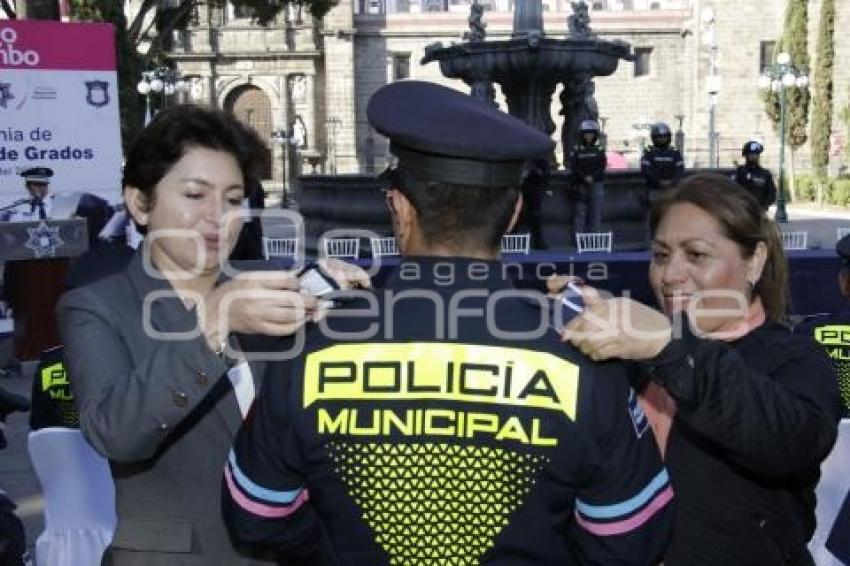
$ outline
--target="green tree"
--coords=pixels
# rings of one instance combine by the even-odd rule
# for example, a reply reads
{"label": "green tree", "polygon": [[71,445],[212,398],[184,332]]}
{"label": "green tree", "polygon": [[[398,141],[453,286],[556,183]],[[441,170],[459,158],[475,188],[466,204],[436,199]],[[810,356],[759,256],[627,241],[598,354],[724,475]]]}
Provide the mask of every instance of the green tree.
{"label": "green tree", "polygon": [[822,204],[828,174],[830,139],[832,124],[834,65],[835,52],[834,41],[835,7],[834,0],[823,0],[821,8],[814,82],[815,95],[812,113],[812,125],[811,129],[813,166],[817,181],[817,204]]}
{"label": "green tree", "polygon": [[[787,52],[791,57],[792,64],[799,70],[807,70],[810,62],[807,43],[808,25],[808,0],[789,0],[786,10],[783,35],[776,45],[775,53]],[[791,148],[790,171],[789,177],[791,192],[791,200],[794,201],[794,166],[796,150],[808,140],[808,115],[810,96],[808,88],[786,87],[786,141]],[[766,91],[764,95],[766,112],[777,130],[780,123],[780,97],[778,92]]]}

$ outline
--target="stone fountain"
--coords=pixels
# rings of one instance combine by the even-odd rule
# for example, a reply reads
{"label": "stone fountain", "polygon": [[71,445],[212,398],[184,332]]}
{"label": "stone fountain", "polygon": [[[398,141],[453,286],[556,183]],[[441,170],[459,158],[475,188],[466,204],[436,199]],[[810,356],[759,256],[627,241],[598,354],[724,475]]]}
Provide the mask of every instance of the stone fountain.
{"label": "stone fountain", "polygon": [[495,84],[499,84],[507,102],[509,112],[551,136],[556,129],[551,114],[551,101],[557,84],[565,85],[560,98],[564,120],[562,138],[565,153],[576,142],[579,123],[585,119],[598,119],[599,113],[595,99],[593,77],[612,75],[616,70],[620,60],[634,61],[631,46],[625,42],[600,40],[591,30],[587,4],[583,0],[572,2],[573,14],[569,17],[565,38],[547,36],[544,29],[542,0],[518,0],[514,13],[512,38],[507,40],[486,40],[486,24],[482,21],[483,6],[474,0],[469,18],[470,32],[465,35],[465,42],[446,47],[439,43],[427,47],[421,64],[437,61],[444,76],[463,80],[471,89],[471,96],[495,105]]}

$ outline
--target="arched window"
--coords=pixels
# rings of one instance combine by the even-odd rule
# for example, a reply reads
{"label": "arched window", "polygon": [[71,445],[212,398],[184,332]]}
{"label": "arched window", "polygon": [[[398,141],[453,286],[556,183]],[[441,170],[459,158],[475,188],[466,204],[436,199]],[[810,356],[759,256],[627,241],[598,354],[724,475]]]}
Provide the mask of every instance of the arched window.
{"label": "arched window", "polygon": [[260,176],[262,180],[272,179],[271,166],[271,150],[269,146],[272,129],[272,121],[271,104],[266,94],[258,87],[251,85],[243,85],[230,92],[225,101],[225,108],[234,114],[241,122],[254,128],[267,145],[268,154],[266,160],[266,165]]}

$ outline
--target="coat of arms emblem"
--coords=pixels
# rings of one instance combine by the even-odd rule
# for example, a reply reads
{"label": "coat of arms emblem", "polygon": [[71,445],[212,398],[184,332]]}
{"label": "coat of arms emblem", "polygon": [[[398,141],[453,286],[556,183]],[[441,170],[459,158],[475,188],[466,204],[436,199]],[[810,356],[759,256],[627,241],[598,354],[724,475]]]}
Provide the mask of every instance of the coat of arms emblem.
{"label": "coat of arms emblem", "polygon": [[110,100],[108,91],[109,83],[105,81],[96,80],[92,81],[84,81],[87,88],[86,100],[89,105],[96,107],[102,107],[107,105]]}

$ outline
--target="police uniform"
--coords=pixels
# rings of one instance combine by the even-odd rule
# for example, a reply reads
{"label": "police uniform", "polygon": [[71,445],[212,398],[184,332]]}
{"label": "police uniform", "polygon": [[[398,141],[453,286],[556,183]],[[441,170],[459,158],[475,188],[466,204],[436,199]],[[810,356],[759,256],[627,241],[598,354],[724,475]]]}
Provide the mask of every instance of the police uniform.
{"label": "police uniform", "polygon": [[582,137],[581,142],[574,147],[570,153],[569,160],[574,200],[574,211],[573,226],[575,232],[601,232],[602,210],[604,195],[604,175],[607,164],[606,152],[598,145],[598,127],[594,121],[583,121],[580,127],[580,135],[587,133],[595,133],[593,141],[589,142]]}
{"label": "police uniform", "polygon": [[[49,218],[52,206],[54,195],[47,195],[43,198],[31,194],[29,199],[21,199],[21,202],[16,206],[0,213],[0,221],[20,222],[31,221],[42,219]],[[26,183],[34,183],[49,184],[50,180],[53,175],[52,169],[45,167],[33,167],[25,170],[20,173]]]}
{"label": "police uniform", "polygon": [[[833,364],[841,393],[843,408],[843,418],[850,418],[850,304],[843,309],[832,314],[816,317],[795,327],[794,332],[798,334],[812,336],[826,351]],[[842,269],[850,269],[850,236],[844,236],[836,245],[836,250],[842,264]]]}
{"label": "police uniform", "polygon": [[[237,539],[310,558],[315,563],[370,565],[496,564],[500,565],[657,564],[667,539],[672,493],[648,424],[630,387],[622,364],[594,364],[560,340],[557,333],[540,324],[542,310],[513,290],[500,262],[438,256],[405,258],[381,290],[346,307],[345,316],[330,316],[326,323],[335,333],[310,331],[302,353],[269,373],[252,412],[239,433],[225,470],[224,516]],[[375,129],[389,138],[404,178],[411,182],[450,182],[459,187],[517,185],[523,160],[551,152],[551,140],[524,123],[456,91],[429,83],[402,81],[383,87],[372,97],[366,113]]]}
{"label": "police uniform", "polygon": [[644,153],[641,160],[641,170],[644,176],[651,200],[657,197],[656,193],[671,185],[684,174],[684,162],[681,153],[672,147],[662,147],[650,146]]}
{"label": "police uniform", "polygon": [[[767,210],[776,200],[777,191],[771,172],[760,166],[757,160],[752,162],[748,160],[746,163],[737,167],[734,180],[749,191],[758,201],[763,209]],[[751,141],[743,145],[742,156],[753,155],[760,155],[764,148],[759,142]]]}

